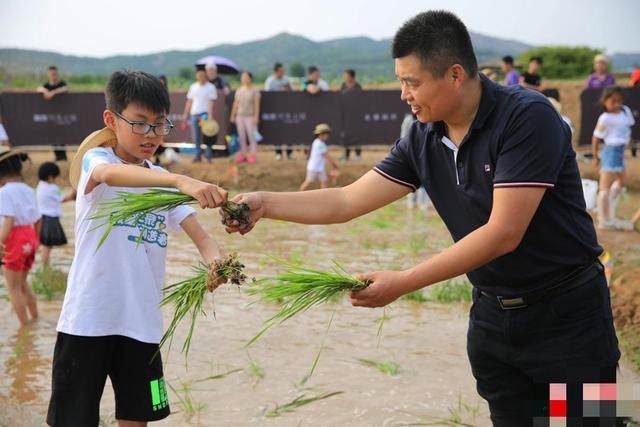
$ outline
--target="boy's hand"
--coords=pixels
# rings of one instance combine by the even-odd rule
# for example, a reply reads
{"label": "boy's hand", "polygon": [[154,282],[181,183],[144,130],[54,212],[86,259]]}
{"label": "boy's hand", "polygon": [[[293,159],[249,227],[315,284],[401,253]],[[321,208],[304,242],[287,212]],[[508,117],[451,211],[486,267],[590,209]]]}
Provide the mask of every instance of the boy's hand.
{"label": "boy's hand", "polygon": [[222,218],[222,224],[225,225],[225,230],[229,233],[239,232],[242,236],[252,230],[258,220],[263,216],[265,211],[262,198],[259,192],[241,194],[234,197],[231,201],[238,203],[245,203],[249,206],[250,212],[250,222],[247,224],[241,224],[237,221],[231,220],[229,215],[222,210],[219,211]]}
{"label": "boy's hand", "polygon": [[[223,284],[227,282],[227,279],[223,277],[219,277],[215,280],[207,280],[206,285],[208,292],[212,292],[218,287]],[[223,261],[222,257],[218,255],[213,261],[209,263],[210,272],[212,277],[215,276],[215,270],[218,264]]]}
{"label": "boy's hand", "polygon": [[204,182],[185,176],[180,176],[176,188],[181,192],[195,198],[199,203],[201,208],[216,208],[226,202],[228,196],[228,192],[214,184]]}

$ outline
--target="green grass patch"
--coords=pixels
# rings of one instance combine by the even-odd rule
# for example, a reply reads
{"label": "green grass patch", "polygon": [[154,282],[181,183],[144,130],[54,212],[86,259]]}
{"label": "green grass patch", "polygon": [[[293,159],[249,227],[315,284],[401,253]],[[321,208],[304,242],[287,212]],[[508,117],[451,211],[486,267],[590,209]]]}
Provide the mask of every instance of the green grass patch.
{"label": "green grass patch", "polygon": [[34,293],[41,296],[49,302],[55,298],[63,296],[66,289],[67,281],[67,273],[49,266],[45,266],[32,271],[30,279],[31,285]]}
{"label": "green grass patch", "polygon": [[291,401],[283,404],[276,403],[274,408],[266,411],[264,415],[268,418],[275,418],[287,413],[295,412],[299,408],[314,402],[326,399],[344,393],[341,391],[337,391],[308,397],[304,394],[302,394]]}
{"label": "green grass patch", "polygon": [[457,302],[470,302],[472,299],[472,286],[466,277],[460,277],[452,279],[437,284],[430,287],[430,290],[428,300],[433,301],[446,303]]}
{"label": "green grass patch", "polygon": [[429,300],[422,288],[418,290],[414,291],[404,295],[399,299],[403,300],[412,301],[421,303]]}
{"label": "green grass patch", "polygon": [[399,374],[400,370],[400,365],[392,361],[382,361],[370,359],[360,358],[357,361],[364,365],[375,369],[384,374],[390,376],[395,376]]}

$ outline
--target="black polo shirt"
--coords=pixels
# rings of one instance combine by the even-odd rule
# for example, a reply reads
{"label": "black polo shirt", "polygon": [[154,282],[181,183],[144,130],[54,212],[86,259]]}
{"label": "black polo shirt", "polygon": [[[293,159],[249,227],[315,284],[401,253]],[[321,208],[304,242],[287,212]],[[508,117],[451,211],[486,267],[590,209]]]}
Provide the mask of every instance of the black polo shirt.
{"label": "black polo shirt", "polygon": [[537,92],[515,86],[501,86],[481,76],[482,94],[478,111],[467,135],[458,148],[446,137],[443,122],[426,123],[414,122],[409,133],[395,143],[387,157],[373,169],[381,175],[414,191],[423,184],[455,242],[488,222],[492,207],[494,187],[544,187],[546,191],[518,248],[467,274],[476,288],[498,295],[513,296],[550,286],[574,269],[592,263],[603,250],[598,244],[592,220],[586,211],[580,176],[571,142],[571,131],[545,97]]}

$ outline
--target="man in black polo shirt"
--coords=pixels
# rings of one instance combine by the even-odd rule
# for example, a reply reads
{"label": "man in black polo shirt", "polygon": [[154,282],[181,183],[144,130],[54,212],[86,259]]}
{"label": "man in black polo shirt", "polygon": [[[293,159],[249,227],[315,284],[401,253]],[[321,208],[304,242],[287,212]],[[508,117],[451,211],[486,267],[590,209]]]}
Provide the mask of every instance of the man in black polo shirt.
{"label": "man in black polo shirt", "polygon": [[386,159],[354,183],[346,187],[298,193],[256,192],[236,197],[250,205],[254,222],[243,227],[224,218],[228,231],[249,232],[260,217],[310,224],[342,223],[390,203],[423,185],[456,243],[439,254],[405,271],[376,271],[360,276],[373,282],[367,289],[352,293],[351,299],[354,306],[381,307],[412,291],[466,273],[474,287],[474,303],[470,315],[467,349],[479,394],[488,401],[495,426],[530,426],[537,417],[549,417],[549,383],[566,383],[569,416],[580,416],[582,409],[581,383],[615,382],[615,370],[619,356],[605,277],[597,258],[601,251],[591,218],[587,215],[569,129],[543,95],[516,86],[504,87],[480,76],[469,35],[463,23],[449,12],[435,11],[417,15],[397,30],[392,49],[403,98],[417,117],[408,135],[396,142]]}

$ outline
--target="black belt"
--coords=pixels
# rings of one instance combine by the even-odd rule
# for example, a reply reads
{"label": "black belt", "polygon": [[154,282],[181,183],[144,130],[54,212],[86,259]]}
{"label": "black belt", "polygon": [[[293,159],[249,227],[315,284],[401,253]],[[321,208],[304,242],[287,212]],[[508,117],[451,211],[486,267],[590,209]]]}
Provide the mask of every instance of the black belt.
{"label": "black belt", "polygon": [[586,267],[582,267],[569,274],[557,283],[547,288],[532,292],[527,293],[516,297],[512,296],[508,297],[494,295],[484,291],[478,291],[484,296],[495,298],[500,306],[504,310],[517,309],[526,307],[546,297],[569,291],[589,282],[598,275],[604,273],[604,267],[599,261],[595,261],[594,263]]}

